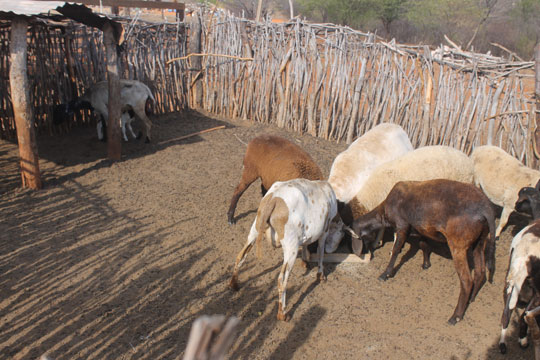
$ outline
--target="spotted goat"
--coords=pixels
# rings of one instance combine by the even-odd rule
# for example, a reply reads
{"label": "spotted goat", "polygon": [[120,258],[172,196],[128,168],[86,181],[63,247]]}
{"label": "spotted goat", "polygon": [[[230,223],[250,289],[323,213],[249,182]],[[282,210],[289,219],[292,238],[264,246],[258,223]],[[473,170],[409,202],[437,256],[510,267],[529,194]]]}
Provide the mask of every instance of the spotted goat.
{"label": "spotted goat", "polygon": [[332,188],[327,181],[312,181],[304,179],[294,179],[283,182],[275,182],[261,201],[245,245],[237,256],[229,286],[234,290],[238,290],[238,272],[247,254],[252,248],[255,243],[257,247],[257,257],[261,256],[261,241],[264,234],[270,240],[273,246],[283,248],[284,259],[278,279],[278,319],[286,321],[291,318],[286,311],[286,289],[287,281],[298,254],[299,248],[302,247],[302,258],[307,262],[307,245],[318,242],[318,280],[325,280],[323,265],[323,259],[325,248],[333,248],[341,238],[341,233],[332,238],[327,238],[330,228],[334,226],[342,228],[343,224],[337,212],[337,201]]}

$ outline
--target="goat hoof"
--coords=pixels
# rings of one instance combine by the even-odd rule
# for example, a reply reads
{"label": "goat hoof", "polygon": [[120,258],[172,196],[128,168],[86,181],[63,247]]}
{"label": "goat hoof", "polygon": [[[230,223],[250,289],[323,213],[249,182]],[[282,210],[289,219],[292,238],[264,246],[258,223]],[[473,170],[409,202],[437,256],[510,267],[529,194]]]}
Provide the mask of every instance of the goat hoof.
{"label": "goat hoof", "polygon": [[277,315],[277,319],[281,321],[288,322],[290,319],[291,318],[289,314],[287,313],[282,313],[280,310]]}
{"label": "goat hoof", "polygon": [[504,343],[499,343],[499,349],[502,354],[506,354],[507,350],[506,344]]}
{"label": "goat hoof", "polygon": [[320,282],[326,282],[327,278],[325,274],[323,273],[317,273],[317,280]]}
{"label": "goat hoof", "polygon": [[231,216],[229,216],[228,219],[228,223],[229,225],[233,225],[236,224],[236,223],[235,219]]}
{"label": "goat hoof", "polygon": [[386,281],[389,277],[390,276],[386,273],[381,274],[378,278],[378,279],[382,281]]}
{"label": "goat hoof", "polygon": [[430,268],[431,266],[431,264],[423,264],[422,267],[422,269],[426,270]]}
{"label": "goat hoof", "polygon": [[233,291],[237,291],[239,290],[239,286],[237,280],[234,278],[230,280],[229,284],[229,288],[233,290]]}
{"label": "goat hoof", "polygon": [[458,321],[462,320],[460,318],[456,316],[452,316],[448,321],[448,323],[451,325],[455,325]]}
{"label": "goat hoof", "polygon": [[526,349],[528,346],[529,345],[527,337],[523,338],[520,338],[519,340],[519,344],[522,349]]}
{"label": "goat hoof", "polygon": [[143,134],[142,131],[139,131],[136,137],[137,140],[141,139]]}

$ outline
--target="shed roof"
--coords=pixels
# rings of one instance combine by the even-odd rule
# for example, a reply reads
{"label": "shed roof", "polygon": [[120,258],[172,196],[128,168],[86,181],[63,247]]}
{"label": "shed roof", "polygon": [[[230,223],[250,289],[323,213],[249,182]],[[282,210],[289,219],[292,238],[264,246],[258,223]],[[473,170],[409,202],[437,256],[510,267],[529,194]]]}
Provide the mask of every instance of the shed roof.
{"label": "shed roof", "polygon": [[41,1],[21,0],[17,1],[9,0],[0,0],[0,12],[8,14],[16,15],[33,16],[47,16],[52,14],[59,15],[55,8],[61,7],[65,5],[66,1]]}
{"label": "shed roof", "polygon": [[103,15],[97,14],[84,5],[66,1],[45,1],[19,0],[17,3],[12,0],[0,0],[0,20],[10,20],[16,17],[22,16],[35,19],[40,19],[44,18],[56,20],[69,19],[77,21],[83,24],[103,30],[104,25],[107,23],[113,27],[114,35],[120,45],[123,40],[123,28],[121,24]]}

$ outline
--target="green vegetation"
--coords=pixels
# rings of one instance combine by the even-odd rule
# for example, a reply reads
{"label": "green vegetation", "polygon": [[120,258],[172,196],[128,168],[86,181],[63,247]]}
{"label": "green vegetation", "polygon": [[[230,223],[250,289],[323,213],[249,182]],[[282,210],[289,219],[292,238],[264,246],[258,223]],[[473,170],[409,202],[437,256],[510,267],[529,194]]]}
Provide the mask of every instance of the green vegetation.
{"label": "green vegetation", "polygon": [[297,0],[295,6],[300,15],[311,21],[335,23],[352,27],[364,31],[370,31],[389,39],[394,38],[401,42],[430,44],[436,46],[444,42],[445,35],[463,49],[485,52],[489,51],[498,55],[507,55],[502,49],[491,44],[496,43],[516,53],[526,60],[530,59],[540,38],[540,0],[349,0]]}
{"label": "green vegetation", "polygon": [[[315,22],[331,23],[348,26],[366,32],[373,32],[389,40],[393,38],[402,43],[426,44],[437,46],[442,43],[446,44],[445,36],[463,49],[484,52],[490,51],[496,55],[509,55],[503,47],[516,54],[525,60],[530,60],[534,53],[534,47],[540,40],[540,0],[289,0],[267,0],[262,2],[262,16],[289,16],[292,4],[294,15]],[[258,0],[197,0],[226,8],[234,13],[250,18],[255,17]]]}

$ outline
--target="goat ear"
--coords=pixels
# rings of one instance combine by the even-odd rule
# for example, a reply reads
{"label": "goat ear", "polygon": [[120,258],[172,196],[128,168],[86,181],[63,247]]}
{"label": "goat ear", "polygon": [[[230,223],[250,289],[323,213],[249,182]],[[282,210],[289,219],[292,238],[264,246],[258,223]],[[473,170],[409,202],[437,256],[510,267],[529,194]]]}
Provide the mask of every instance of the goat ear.
{"label": "goat ear", "polygon": [[535,188],[535,190],[540,191],[540,180],[539,180],[536,185]]}

